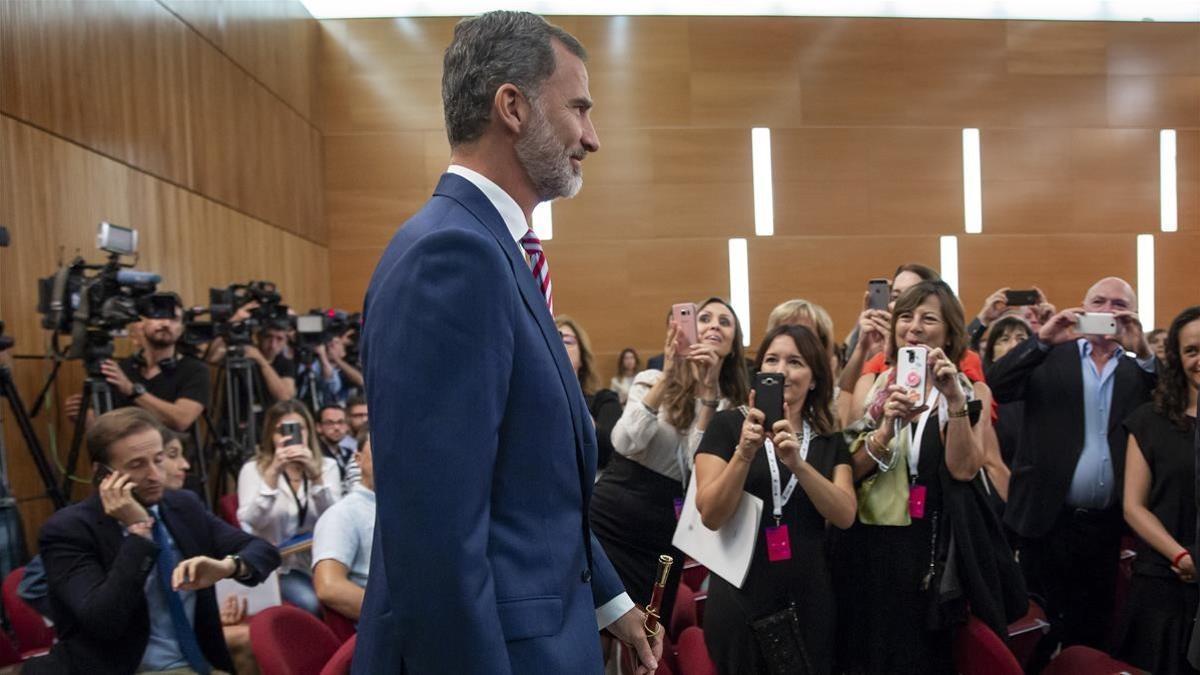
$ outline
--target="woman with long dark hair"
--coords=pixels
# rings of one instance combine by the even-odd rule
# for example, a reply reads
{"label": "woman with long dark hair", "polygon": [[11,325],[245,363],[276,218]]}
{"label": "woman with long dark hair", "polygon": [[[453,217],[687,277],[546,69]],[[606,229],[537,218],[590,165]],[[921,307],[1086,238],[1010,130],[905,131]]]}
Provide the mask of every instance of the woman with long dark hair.
{"label": "woman with long dark hair", "polygon": [[1200,385],[1200,306],[1187,308],[1172,321],[1165,343],[1165,362],[1159,363],[1159,377],[1153,400],[1141,406],[1123,422],[1130,435],[1126,452],[1123,506],[1126,521],[1140,538],[1117,655],[1131,664],[1159,675],[1198,673],[1186,660],[1198,602],[1196,566],[1192,553],[1196,535],[1195,466],[1194,444],[1198,389]]}
{"label": "woman with long dark hair", "polygon": [[[721,673],[735,675],[771,672],[769,655],[764,655],[750,624],[780,612],[796,612],[809,674],[828,673],[833,670],[835,601],[825,554],[826,522],[844,530],[854,522],[856,505],[848,448],[836,425],[831,407],[833,377],[827,347],[806,327],[782,324],[769,331],[761,343],[755,364],[756,372],[783,374],[784,418],[764,429],[764,412],[755,408],[752,395],[750,407],[718,412],[701,442],[696,458],[697,508],[706,527],[719,531],[734,513],[744,491],[761,498],[764,506],[750,569],[740,588],[715,575],[711,576],[703,629],[707,646]],[[782,541],[782,546],[769,550],[770,541]]]}
{"label": "woman with long dark hair", "polygon": [[612,429],[623,412],[617,393],[609,389],[597,388],[593,354],[589,337],[576,320],[564,313],[555,317],[555,322],[572,367],[579,381],[589,411],[593,420],[597,442],[597,470],[605,469],[613,453],[611,437]]}
{"label": "woman with long dark hair", "polygon": [[633,383],[634,378],[641,369],[641,360],[636,350],[631,347],[624,348],[618,357],[616,373],[610,382],[610,388],[617,393],[622,405],[627,401],[628,392]]}
{"label": "woman with long dark hair", "polygon": [[716,297],[699,304],[696,316],[698,342],[681,351],[676,341],[676,326],[672,322],[665,341],[664,371],[646,370],[636,376],[624,412],[611,433],[615,454],[595,487],[590,510],[591,525],[634,602],[643,605],[649,601],[659,555],[672,554],[679,563],[673,566],[661,606],[663,624],[668,626],[684,557],[671,543],[698,444],[717,411],[745,404],[748,391],[740,326],[731,305]]}

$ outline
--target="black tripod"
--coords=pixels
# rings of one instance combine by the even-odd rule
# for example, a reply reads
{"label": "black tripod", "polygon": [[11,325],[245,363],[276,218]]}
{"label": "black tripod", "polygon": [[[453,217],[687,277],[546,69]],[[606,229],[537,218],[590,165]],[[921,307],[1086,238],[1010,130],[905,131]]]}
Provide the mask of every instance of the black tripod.
{"label": "black tripod", "polygon": [[209,432],[210,451],[218,458],[217,483],[214,489],[214,506],[222,493],[228,477],[236,483],[241,467],[258,443],[257,397],[254,372],[255,363],[245,355],[244,345],[230,344],[227,349],[218,377],[223,397],[219,423],[215,425],[206,415]]}
{"label": "black tripod", "polygon": [[106,332],[98,330],[88,330],[84,350],[84,357],[86,376],[83,387],[82,402],[75,421],[73,435],[62,484],[62,493],[69,502],[73,489],[73,477],[79,458],[79,454],[86,431],[86,422],[89,409],[98,416],[113,410],[112,391],[100,368],[101,364],[112,357],[114,351],[110,335]]}
{"label": "black tripod", "polygon": [[[56,509],[66,506],[67,500],[59,489],[52,467],[36,434],[29,416],[13,380],[11,369],[4,363],[0,361],[0,397],[7,399],[14,418],[17,422],[18,428],[49,496]],[[7,455],[2,432],[0,432],[0,509],[15,508],[8,482]],[[0,352],[10,349],[13,344],[12,339],[3,335],[5,325],[0,321]]]}

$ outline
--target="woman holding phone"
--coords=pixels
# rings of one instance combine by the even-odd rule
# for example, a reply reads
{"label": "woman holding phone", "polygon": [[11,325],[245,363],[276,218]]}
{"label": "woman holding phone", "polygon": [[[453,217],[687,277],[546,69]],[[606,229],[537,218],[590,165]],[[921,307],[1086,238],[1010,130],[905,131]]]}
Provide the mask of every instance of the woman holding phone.
{"label": "woman holding phone", "polygon": [[[939,586],[949,540],[948,524],[954,515],[945,510],[947,494],[962,495],[955,487],[977,479],[985,459],[983,436],[989,416],[974,414],[979,421],[973,425],[969,400],[982,401],[982,410],[990,410],[990,393],[983,383],[971,383],[957,368],[967,343],[962,308],[952,290],[942,281],[924,281],[912,287],[896,300],[892,313],[888,362],[893,366],[878,376],[870,391],[864,430],[850,448],[855,477],[859,481],[857,522],[838,543],[836,568],[838,577],[842,659],[848,673],[953,673],[951,627],[940,621],[931,627],[930,619],[942,610]],[[1003,543],[995,515],[984,501],[973,504],[972,522],[988,522]],[[970,597],[972,608],[981,618],[989,617],[986,598]],[[910,357],[915,361],[926,365],[898,379],[896,374]],[[962,570],[960,574],[984,574],[994,568]]]}
{"label": "woman holding phone", "polygon": [[[242,467],[238,480],[238,517],[243,529],[277,546],[298,535],[311,533],[319,516],[341,496],[341,485],[336,461],[323,455],[318,447],[311,414],[301,402],[293,399],[277,402],[265,414],[263,436],[254,458]],[[285,600],[319,617],[320,605],[312,585],[310,550],[306,549],[285,556],[279,569],[281,594]]]}
{"label": "woman holding phone", "polygon": [[741,330],[734,311],[723,299],[711,298],[700,304],[694,313],[696,344],[682,344],[677,335],[692,331],[671,321],[664,346],[664,370],[645,370],[636,376],[625,407],[611,434],[615,453],[595,488],[589,513],[592,527],[634,602],[644,606],[650,599],[658,556],[672,554],[679,563],[672,567],[661,606],[663,625],[668,626],[684,557],[670,545],[693,465],[693,458],[700,440],[717,411],[746,403],[748,389],[743,354]]}
{"label": "woman holding phone", "polygon": [[[756,409],[756,395],[751,393],[750,407],[717,413],[700,443],[695,460],[697,508],[706,527],[718,531],[733,515],[744,491],[761,498],[764,506],[750,569],[740,589],[714,574],[710,579],[708,604],[704,620],[705,642],[721,674],[768,673],[770,657],[761,651],[752,623],[781,612],[795,612],[810,674],[833,672],[835,599],[825,555],[826,522],[844,530],[854,524],[856,505],[848,448],[836,426],[830,404],[833,380],[826,349],[813,332],[803,326],[781,325],[770,330],[761,342],[755,366],[760,376],[772,373],[782,375],[781,397],[769,396],[777,410]],[[766,419],[779,419],[767,427]]]}
{"label": "woman holding phone", "polygon": [[1193,558],[1196,531],[1195,462],[1194,444],[1198,393],[1200,386],[1200,307],[1189,307],[1174,319],[1167,334],[1165,351],[1153,400],[1142,405],[1123,422],[1129,434],[1126,456],[1123,505],[1125,519],[1140,539],[1125,615],[1115,654],[1136,667],[1158,674],[1193,674],[1199,672],[1188,663],[1187,654],[1200,594],[1197,589],[1196,563]]}

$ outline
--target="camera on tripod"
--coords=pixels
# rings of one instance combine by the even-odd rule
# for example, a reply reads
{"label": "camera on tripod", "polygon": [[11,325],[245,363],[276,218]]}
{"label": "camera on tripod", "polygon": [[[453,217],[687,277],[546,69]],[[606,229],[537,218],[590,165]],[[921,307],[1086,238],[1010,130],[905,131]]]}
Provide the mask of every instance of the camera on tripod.
{"label": "camera on tripod", "polygon": [[[242,347],[250,344],[254,331],[263,326],[289,327],[288,306],[281,304],[282,297],[272,281],[251,281],[245,284],[233,284],[224,288],[211,288],[209,294],[209,306],[189,309],[184,314],[185,331],[183,340],[186,344],[197,345],[212,341],[218,337],[222,338],[228,347]],[[233,321],[237,311],[251,302],[257,303],[246,320]]]}
{"label": "camera on tripod", "polygon": [[301,347],[311,350],[329,342],[334,338],[342,335],[352,327],[351,316],[342,310],[332,309],[327,310],[313,309],[307,314],[294,317],[293,326],[296,331],[297,339]]}
{"label": "camera on tripod", "polygon": [[100,364],[113,355],[112,334],[139,320],[144,314],[161,312],[163,300],[154,298],[157,284],[162,280],[158,274],[130,269],[137,263],[123,263],[121,257],[136,255],[137,234],[135,230],[101,222],[98,228],[97,248],[109,252],[107,263],[89,264],[81,255],[51,275],[38,281],[38,311],[42,316],[42,327],[59,335],[71,335],[71,344],[59,356],[69,359],[83,359],[89,375],[101,377]]}

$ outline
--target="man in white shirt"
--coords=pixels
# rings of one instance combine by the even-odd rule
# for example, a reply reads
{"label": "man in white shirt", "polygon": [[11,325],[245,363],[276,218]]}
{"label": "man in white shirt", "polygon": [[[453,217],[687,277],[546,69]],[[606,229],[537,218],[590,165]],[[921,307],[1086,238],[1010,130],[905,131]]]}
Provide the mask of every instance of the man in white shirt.
{"label": "man in white shirt", "polygon": [[359,617],[369,573],[376,513],[374,474],[368,428],[360,431],[354,459],[361,472],[361,481],[352,487],[348,493],[323,514],[316,524],[313,543],[314,585],[318,597],[324,606],[356,621]]}

